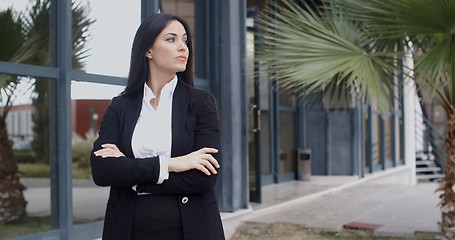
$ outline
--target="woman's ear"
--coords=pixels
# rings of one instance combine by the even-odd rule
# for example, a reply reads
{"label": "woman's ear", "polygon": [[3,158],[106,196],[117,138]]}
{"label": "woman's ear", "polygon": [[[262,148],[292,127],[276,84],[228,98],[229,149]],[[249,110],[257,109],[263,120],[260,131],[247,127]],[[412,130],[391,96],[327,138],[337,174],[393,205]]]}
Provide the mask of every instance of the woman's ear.
{"label": "woman's ear", "polygon": [[149,48],[145,54],[146,57],[150,59],[152,59],[152,52],[151,47],[150,50]]}

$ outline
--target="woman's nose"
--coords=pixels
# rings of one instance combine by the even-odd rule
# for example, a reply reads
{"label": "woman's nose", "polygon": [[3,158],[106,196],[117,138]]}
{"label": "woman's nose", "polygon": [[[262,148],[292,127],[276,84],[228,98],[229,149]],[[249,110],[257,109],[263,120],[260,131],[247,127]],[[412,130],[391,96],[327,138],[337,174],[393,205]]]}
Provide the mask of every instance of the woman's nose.
{"label": "woman's nose", "polygon": [[187,46],[185,41],[181,41],[179,45],[179,51],[185,51],[187,48]]}

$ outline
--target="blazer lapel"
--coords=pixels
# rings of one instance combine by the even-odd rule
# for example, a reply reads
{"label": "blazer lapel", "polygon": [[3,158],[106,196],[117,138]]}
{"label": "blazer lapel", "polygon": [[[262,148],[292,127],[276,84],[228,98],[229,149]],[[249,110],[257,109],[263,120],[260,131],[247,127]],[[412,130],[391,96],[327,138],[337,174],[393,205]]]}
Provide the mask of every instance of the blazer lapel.
{"label": "blazer lapel", "polygon": [[172,110],[172,136],[171,157],[179,156],[179,150],[182,149],[182,141],[179,141],[182,139],[182,135],[184,131],[185,123],[188,107],[189,99],[187,87],[185,86],[179,81],[174,91],[173,97]]}

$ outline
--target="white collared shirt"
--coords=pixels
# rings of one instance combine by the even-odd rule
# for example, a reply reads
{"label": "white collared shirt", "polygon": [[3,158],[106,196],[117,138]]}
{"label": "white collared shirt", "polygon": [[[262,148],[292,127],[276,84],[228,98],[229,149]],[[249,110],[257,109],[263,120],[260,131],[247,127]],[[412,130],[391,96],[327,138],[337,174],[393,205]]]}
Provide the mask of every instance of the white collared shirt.
{"label": "white collared shirt", "polygon": [[173,95],[177,82],[177,75],[173,79],[162,88],[159,103],[156,111],[151,105],[150,100],[156,97],[155,95],[146,83],[145,85],[141,112],[135,127],[131,141],[133,153],[136,158],[143,158],[159,156],[160,168],[159,178],[156,184],[160,184],[169,177],[168,168],[168,161],[171,155],[172,131],[172,103]]}

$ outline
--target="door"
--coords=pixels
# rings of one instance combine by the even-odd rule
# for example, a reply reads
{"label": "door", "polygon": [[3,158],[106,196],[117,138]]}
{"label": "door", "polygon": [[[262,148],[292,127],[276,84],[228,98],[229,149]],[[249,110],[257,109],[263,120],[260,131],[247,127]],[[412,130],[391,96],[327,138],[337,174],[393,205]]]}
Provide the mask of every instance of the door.
{"label": "door", "polygon": [[249,28],[247,32],[247,55],[248,87],[249,111],[249,177],[250,201],[261,203],[261,147],[261,117],[259,79],[254,73],[257,68],[257,64],[254,59],[254,28]]}

